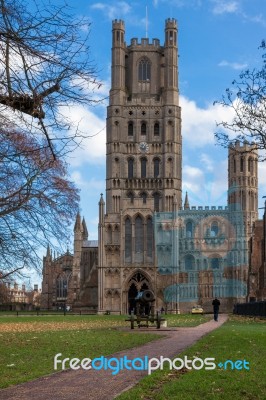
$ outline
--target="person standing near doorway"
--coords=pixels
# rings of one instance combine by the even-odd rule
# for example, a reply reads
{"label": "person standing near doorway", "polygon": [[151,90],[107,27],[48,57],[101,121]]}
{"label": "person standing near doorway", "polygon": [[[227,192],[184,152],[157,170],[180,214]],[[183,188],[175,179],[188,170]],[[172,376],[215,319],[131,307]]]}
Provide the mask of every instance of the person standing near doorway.
{"label": "person standing near doorway", "polygon": [[218,323],[218,316],[219,312],[220,302],[217,298],[215,298],[212,303],[213,307],[214,317],[214,321],[217,321]]}

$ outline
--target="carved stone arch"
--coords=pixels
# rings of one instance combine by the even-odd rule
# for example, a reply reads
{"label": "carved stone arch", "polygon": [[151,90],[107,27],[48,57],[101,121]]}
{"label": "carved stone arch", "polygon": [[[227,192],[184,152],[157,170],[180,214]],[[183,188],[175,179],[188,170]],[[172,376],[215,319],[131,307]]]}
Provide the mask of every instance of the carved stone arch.
{"label": "carved stone arch", "polygon": [[153,290],[152,279],[150,275],[145,271],[144,271],[141,269],[135,269],[127,278],[124,283],[124,290],[128,291],[130,286],[133,284],[135,285],[138,291],[140,291],[141,288],[144,283],[148,285],[149,290]]}
{"label": "carved stone arch", "polygon": [[111,297],[112,295],[112,290],[111,289],[107,289],[105,292],[105,297]]}
{"label": "carved stone arch", "polygon": [[134,223],[135,223],[135,222],[138,217],[142,218],[142,220],[144,220],[144,216],[139,212],[138,212],[134,214],[132,219]]}
{"label": "carved stone arch", "polygon": [[160,206],[161,198],[162,196],[160,191],[154,191],[152,195],[154,199],[154,211],[159,212],[160,210]]}

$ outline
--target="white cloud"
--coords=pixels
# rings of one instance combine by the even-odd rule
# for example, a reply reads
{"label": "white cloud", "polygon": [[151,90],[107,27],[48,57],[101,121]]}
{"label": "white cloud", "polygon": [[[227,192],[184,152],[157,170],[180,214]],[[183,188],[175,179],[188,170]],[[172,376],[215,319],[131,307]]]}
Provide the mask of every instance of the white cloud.
{"label": "white cloud", "polygon": [[207,144],[215,144],[214,132],[217,132],[216,122],[226,121],[230,122],[232,120],[233,114],[232,110],[228,108],[223,107],[217,103],[214,107],[211,103],[205,108],[199,108],[195,102],[184,97],[185,96],[180,96],[180,104],[182,108],[182,134],[188,145],[194,147],[203,147]]}
{"label": "white cloud", "polygon": [[88,179],[86,174],[85,178],[80,171],[76,169],[75,169],[71,172],[70,177],[71,181],[75,181],[76,186],[83,190],[85,190],[89,189],[91,194],[93,195],[95,194],[95,190],[100,193],[100,192],[105,186],[105,180],[96,179],[95,177]]}
{"label": "white cloud", "polygon": [[239,1],[213,0],[214,6],[212,11],[213,11],[214,14],[235,13],[239,11]]}
{"label": "white cloud", "polygon": [[204,153],[202,153],[200,157],[200,161],[204,169],[208,171],[212,172],[214,168],[214,162],[208,154]]}
{"label": "white cloud", "polygon": [[169,4],[169,0],[153,0],[153,5],[156,9],[161,1],[161,3],[167,3],[168,7],[175,7],[179,8],[188,7],[195,8],[200,7],[202,4],[202,0],[188,0],[190,1],[184,0],[172,0]]}
{"label": "white cloud", "polygon": [[107,3],[109,4],[99,2],[91,5],[91,8],[94,9],[102,11],[108,18],[112,20],[116,18],[117,18],[118,13],[121,17],[122,16],[129,14],[131,11],[131,5],[124,1],[117,1],[119,2]]}
{"label": "white cloud", "polygon": [[247,68],[248,64],[246,63],[229,62],[225,60],[221,61],[218,65],[218,66],[223,67],[229,67],[235,70],[242,70],[246,68]]}
{"label": "white cloud", "polygon": [[[183,168],[183,199],[184,201],[185,192],[188,192],[190,206],[213,206],[211,205],[220,206],[225,206],[227,203],[227,159],[217,162],[215,159],[208,155],[208,160],[214,167],[210,175],[204,170],[204,166],[201,168],[186,164]],[[198,160],[193,159],[193,163],[198,164]],[[201,165],[200,161],[199,165]]]}
{"label": "white cloud", "polygon": [[199,195],[201,191],[204,184],[204,175],[203,171],[199,168],[189,165],[184,165],[182,170],[183,174],[183,188],[184,192],[187,191],[194,197]]}
{"label": "white cloud", "polygon": [[[60,111],[66,118],[70,120],[74,127],[78,126],[79,129],[86,137],[81,144],[69,157],[69,162],[72,167],[76,167],[80,166],[84,163],[93,164],[105,164],[105,159],[106,125],[105,118],[101,118],[91,111],[92,108],[89,109],[81,106],[74,106],[70,108],[64,107]],[[69,134],[75,135],[74,128],[71,128]]]}

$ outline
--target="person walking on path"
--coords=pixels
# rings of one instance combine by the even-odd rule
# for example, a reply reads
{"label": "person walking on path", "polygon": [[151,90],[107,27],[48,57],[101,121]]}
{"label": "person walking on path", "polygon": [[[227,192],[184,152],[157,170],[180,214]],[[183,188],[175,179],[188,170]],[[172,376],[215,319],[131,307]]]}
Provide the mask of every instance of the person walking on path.
{"label": "person walking on path", "polygon": [[218,321],[218,317],[219,311],[220,301],[216,298],[215,298],[212,303],[213,306],[214,318],[215,321]]}

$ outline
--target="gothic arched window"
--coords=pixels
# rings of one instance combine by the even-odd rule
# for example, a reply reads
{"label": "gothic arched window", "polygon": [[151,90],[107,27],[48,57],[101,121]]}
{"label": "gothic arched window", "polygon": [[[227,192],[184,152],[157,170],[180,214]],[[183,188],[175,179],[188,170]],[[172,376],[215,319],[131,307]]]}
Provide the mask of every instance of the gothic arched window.
{"label": "gothic arched window", "polygon": [[220,262],[220,258],[216,258],[218,257],[214,258],[211,258],[211,268],[214,269],[219,269]]}
{"label": "gothic arched window", "polygon": [[134,170],[134,159],[130,158],[129,160],[128,158],[128,178],[131,179],[133,178]]}
{"label": "gothic arched window", "polygon": [[125,262],[131,262],[132,260],[132,228],[131,221],[129,217],[127,217],[125,221]]}
{"label": "gothic arched window", "polygon": [[154,136],[159,136],[160,132],[160,126],[158,122],[157,121],[154,125]]}
{"label": "gothic arched window", "polygon": [[153,225],[152,218],[150,217],[148,217],[147,222],[147,257],[152,258],[153,252]]}
{"label": "gothic arched window", "polygon": [[64,275],[62,275],[58,277],[57,280],[56,285],[57,283],[57,298],[67,298],[67,292],[68,286],[67,277]]}
{"label": "gothic arched window", "polygon": [[240,160],[240,172],[243,172],[244,170],[244,157],[242,156]]}
{"label": "gothic arched window", "polygon": [[193,256],[189,254],[185,256],[185,270],[194,270],[195,268],[195,260]]}
{"label": "gothic arched window", "polygon": [[147,128],[146,123],[147,122],[142,122],[141,125],[141,135],[146,135]]}
{"label": "gothic arched window", "polygon": [[131,120],[128,124],[128,136],[133,136],[133,131],[134,131],[133,127],[133,123]]}
{"label": "gothic arched window", "polygon": [[159,176],[160,170],[160,160],[159,158],[155,158],[153,161],[154,165],[154,178],[157,178]]}
{"label": "gothic arched window", "polygon": [[137,262],[141,262],[143,261],[144,241],[144,230],[143,219],[139,216],[137,216],[135,220],[135,261]]}
{"label": "gothic arched window", "polygon": [[210,233],[212,237],[216,237],[218,235],[219,229],[217,221],[213,221],[211,225],[211,229]]}
{"label": "gothic arched window", "polygon": [[151,77],[151,64],[149,60],[145,58],[139,61],[138,68],[138,80],[141,81],[150,81]]}
{"label": "gothic arched window", "polygon": [[188,223],[187,221],[186,228],[186,236],[187,238],[191,238],[193,233],[193,225],[191,221],[189,221]]}
{"label": "gothic arched window", "polygon": [[147,159],[145,158],[141,158],[141,178],[146,178],[146,171],[147,173],[146,169],[147,170],[146,166],[147,168]]}
{"label": "gothic arched window", "polygon": [[253,160],[250,156],[249,158],[248,161],[248,172],[252,172],[250,173],[253,174]]}
{"label": "gothic arched window", "polygon": [[158,193],[154,193],[153,198],[154,196],[154,211],[159,212],[160,208],[160,194]]}

